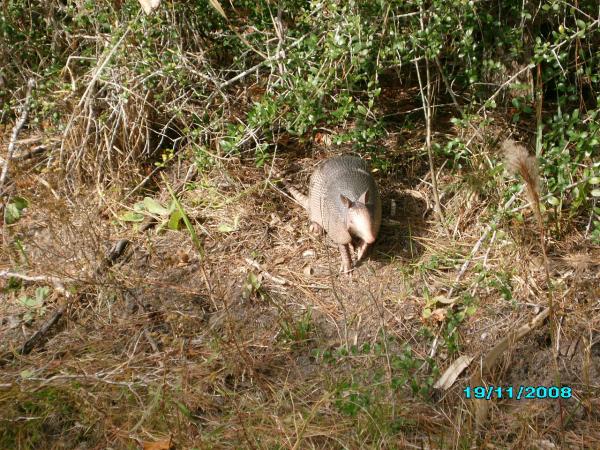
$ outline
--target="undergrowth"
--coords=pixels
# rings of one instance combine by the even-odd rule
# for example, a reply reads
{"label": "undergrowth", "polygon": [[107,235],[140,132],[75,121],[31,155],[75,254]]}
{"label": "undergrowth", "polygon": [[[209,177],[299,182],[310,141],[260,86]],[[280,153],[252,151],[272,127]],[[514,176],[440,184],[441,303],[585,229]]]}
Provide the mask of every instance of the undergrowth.
{"label": "undergrowth", "polygon": [[[597,1],[397,1],[176,2],[163,0],[151,15],[141,12],[139,1],[11,1],[0,6],[0,140],[8,145],[11,125],[18,119],[28,78],[35,79],[30,116],[10,165],[3,200],[1,315],[0,448],[132,447],[150,442],[192,448],[229,447],[468,448],[474,441],[486,446],[567,445],[594,448],[600,437],[592,431],[598,351],[597,276],[600,239],[600,25]],[[370,161],[384,198],[384,225],[372,259],[348,282],[332,277],[328,249],[303,233],[296,212],[265,180],[282,167],[303,182],[314,161],[338,152],[356,152]],[[467,355],[482,357],[516,326],[549,303],[555,302],[548,332],[538,330],[529,343],[511,345],[497,382],[572,383],[579,396],[570,402],[532,407],[499,403],[495,426],[478,427],[459,388],[440,391],[435,383],[453,362]],[[535,155],[542,183],[540,224],[533,220],[522,181],[507,176],[500,143],[511,137],[524,143]],[[59,329],[28,356],[20,344],[63,304],[69,304]],[[427,156],[431,157],[444,212],[433,221],[431,198],[437,197]],[[572,340],[584,347],[560,367],[558,347]],[[128,238],[123,260],[110,259],[112,242]],[[525,348],[534,355],[511,368]],[[556,409],[569,412],[568,420],[555,422]],[[434,114],[430,130],[424,125],[427,112]]]}

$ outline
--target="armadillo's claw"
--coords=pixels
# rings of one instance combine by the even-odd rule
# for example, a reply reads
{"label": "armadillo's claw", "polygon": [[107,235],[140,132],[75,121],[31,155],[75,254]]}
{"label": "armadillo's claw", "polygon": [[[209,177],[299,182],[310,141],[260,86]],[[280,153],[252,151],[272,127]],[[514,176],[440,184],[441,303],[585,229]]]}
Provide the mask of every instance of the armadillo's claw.
{"label": "armadillo's claw", "polygon": [[346,267],[343,262],[342,262],[340,266],[340,274],[349,277],[351,277],[353,272],[354,272],[354,268],[352,267]]}
{"label": "armadillo's claw", "polygon": [[362,260],[369,248],[369,244],[365,241],[361,241],[361,243],[359,247],[358,246],[357,257],[357,262]]}

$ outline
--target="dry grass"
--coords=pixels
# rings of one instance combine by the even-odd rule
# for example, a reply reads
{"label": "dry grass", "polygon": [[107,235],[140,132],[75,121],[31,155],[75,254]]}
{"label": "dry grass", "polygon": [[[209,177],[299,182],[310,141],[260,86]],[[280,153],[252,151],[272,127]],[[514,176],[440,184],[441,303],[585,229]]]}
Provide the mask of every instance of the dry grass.
{"label": "dry grass", "polygon": [[[172,438],[177,448],[470,448],[476,441],[481,448],[596,448],[600,442],[597,432],[600,365],[598,286],[600,251],[581,236],[584,223],[562,224],[570,232],[559,241],[548,239],[548,259],[557,311],[556,349],[552,349],[549,326],[544,325],[511,346],[486,382],[496,385],[553,385],[556,379],[573,388],[574,398],[562,400],[492,401],[487,422],[477,430],[463,391],[480,358],[499,340],[546,306],[546,283],[543,260],[530,213],[525,209],[523,222],[509,212],[527,200],[518,196],[502,215],[496,213],[509,180],[488,178],[489,162],[500,158],[499,150],[484,141],[474,141],[473,172],[463,173],[442,169],[439,180],[446,223],[431,221],[432,190],[423,165],[413,163],[422,133],[402,137],[413,144],[399,150],[392,135],[386,144],[389,160],[397,162],[395,172],[378,175],[384,201],[384,225],[372,255],[348,278],[338,276],[338,252],[321,238],[308,234],[304,212],[267,181],[264,170],[237,159],[219,160],[213,168],[190,177],[188,189],[177,191],[186,213],[200,235],[205,254],[201,258],[186,231],[141,231],[117,218],[134,203],[121,204],[118,189],[54,196],[49,187],[61,193],[59,176],[23,170],[13,176],[20,192],[30,200],[29,213],[14,226],[3,228],[2,267],[62,278],[71,291],[66,319],[53,328],[42,345],[26,356],[13,353],[66,298],[53,286],[41,309],[26,324],[21,295],[33,296],[37,283],[15,288],[5,279],[0,310],[0,353],[4,354],[0,383],[0,443],[18,448],[128,448]],[[294,183],[302,186],[315,162],[332,152],[320,147],[311,155],[279,154],[278,165],[292,169]],[[431,385],[460,354],[477,357],[449,391],[436,392]],[[165,170],[170,185],[177,185],[193,163],[182,150],[180,159]],[[110,268],[101,265],[112,242],[125,238],[132,241],[124,255]],[[161,184],[148,194],[165,203],[170,197]],[[457,283],[457,275],[466,260],[470,261]],[[390,216],[392,202],[396,203],[396,216]]]}
{"label": "dry grass", "polygon": [[[590,217],[571,217],[566,201],[561,215],[541,208],[536,160],[522,147],[509,143],[507,160],[500,144],[508,130],[527,125],[527,113],[514,125],[500,96],[535,95],[531,64],[516,60],[461,93],[462,79],[477,61],[465,46],[464,63],[452,59],[452,52],[470,40],[439,42],[445,62],[409,54],[423,78],[396,63],[360,69],[365,49],[384,59],[384,39],[406,46],[403,36],[415,3],[389,8],[379,34],[355,33],[361,9],[345,5],[341,16],[326,2],[305,11],[316,26],[296,28],[294,22],[308,20],[269,3],[246,9],[233,2],[222,24],[193,2],[163,2],[160,15],[142,16],[136,2],[94,2],[4,2],[3,19],[13,7],[16,35],[38,37],[29,44],[42,61],[31,66],[17,58],[1,70],[0,100],[13,106],[26,94],[15,86],[20,76],[40,80],[31,113],[10,165],[7,198],[18,194],[30,202],[20,221],[0,228],[0,449],[209,448],[332,448],[505,449],[600,448],[600,282],[600,249],[589,240]],[[371,121],[387,133],[376,142],[357,136],[378,148],[365,156],[382,159],[389,169],[375,173],[382,192],[384,223],[371,255],[349,277],[339,276],[339,250],[309,232],[305,213],[268,178],[272,168],[283,169],[296,186],[303,187],[317,161],[350,148],[330,146],[333,137],[351,131],[378,132]],[[574,394],[566,399],[486,401],[483,409],[463,391],[475,379],[492,386],[569,386]],[[156,224],[149,228],[123,220],[145,196],[167,206],[174,191],[200,240],[196,243],[186,226],[174,231]],[[566,73],[588,73],[584,55],[598,22],[584,16],[585,30],[571,13],[563,40],[552,51],[578,46]],[[353,51],[313,60],[311,54],[328,48],[313,43],[294,53],[304,39],[324,42],[348,33]],[[491,95],[468,125],[452,125],[450,113],[477,102],[488,88]],[[317,118],[302,107],[302,96],[341,116],[334,130]],[[461,356],[471,363],[446,390],[433,387]],[[519,339],[506,339],[550,306],[553,314]],[[455,138],[462,146],[446,160],[434,146]],[[31,352],[25,344],[53,318],[57,320]],[[12,127],[0,123],[0,148],[6,148]],[[129,242],[118,259],[107,258],[115,242]],[[87,26],[75,23],[92,11],[103,12]],[[21,159],[30,144],[44,147],[31,158]],[[276,158],[257,169],[261,151]],[[581,108],[585,84],[596,86],[578,75]],[[48,36],[37,36],[36,23],[48,25]],[[368,87],[374,69],[380,94]],[[458,81],[444,79],[443,63]],[[10,120],[9,108],[2,109],[0,122]],[[365,38],[365,47],[355,55],[354,46]],[[26,274],[27,278],[8,277],[6,271]],[[439,193],[440,220],[433,219]],[[489,357],[506,340],[509,348]],[[13,50],[3,45],[0,54],[13,56]],[[270,101],[285,94],[291,97],[282,103]],[[529,40],[529,29],[514,29]],[[505,176],[502,162],[517,177]],[[526,89],[511,82],[528,81]],[[543,104],[538,100],[539,126]]]}

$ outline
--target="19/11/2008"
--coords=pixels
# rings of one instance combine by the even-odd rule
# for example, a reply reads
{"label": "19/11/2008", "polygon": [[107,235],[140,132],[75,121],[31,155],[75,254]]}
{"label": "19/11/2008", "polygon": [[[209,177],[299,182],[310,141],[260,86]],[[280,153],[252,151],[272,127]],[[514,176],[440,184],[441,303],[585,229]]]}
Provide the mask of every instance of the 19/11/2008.
{"label": "19/11/2008", "polygon": [[564,386],[560,387],[556,386],[522,386],[517,387],[511,386],[468,386],[463,389],[466,399],[483,399],[487,400],[498,399],[515,399],[519,400],[530,399],[556,399],[560,398],[567,399],[572,397],[572,388],[568,386]]}

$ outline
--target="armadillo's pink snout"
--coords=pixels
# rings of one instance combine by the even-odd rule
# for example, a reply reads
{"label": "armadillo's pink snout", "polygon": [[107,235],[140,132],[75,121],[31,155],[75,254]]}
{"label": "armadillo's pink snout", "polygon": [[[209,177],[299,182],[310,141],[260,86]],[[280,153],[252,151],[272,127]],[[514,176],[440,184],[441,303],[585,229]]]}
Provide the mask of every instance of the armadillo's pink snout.
{"label": "armadillo's pink snout", "polygon": [[365,223],[359,234],[361,239],[367,243],[367,244],[371,244],[375,242],[376,238],[376,234],[373,229],[370,223]]}
{"label": "armadillo's pink snout", "polygon": [[353,224],[352,229],[354,234],[362,240],[368,244],[374,243],[376,239],[376,231],[373,225],[374,225],[369,212],[366,208],[362,208],[354,212],[356,213],[353,219]]}
{"label": "armadillo's pink snout", "polygon": [[364,241],[369,244],[375,243],[376,237],[372,232],[370,232],[365,236],[363,237]]}

